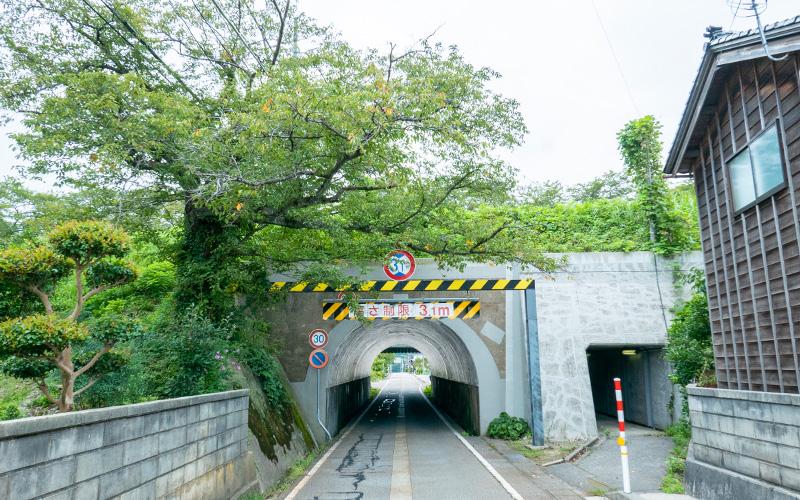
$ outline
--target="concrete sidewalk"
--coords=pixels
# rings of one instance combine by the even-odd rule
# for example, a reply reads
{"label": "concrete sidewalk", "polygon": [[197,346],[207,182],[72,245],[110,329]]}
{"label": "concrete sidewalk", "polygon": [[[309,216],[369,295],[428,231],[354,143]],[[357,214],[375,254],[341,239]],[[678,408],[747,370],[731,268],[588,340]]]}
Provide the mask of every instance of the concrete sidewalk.
{"label": "concrete sidewalk", "polygon": [[[598,416],[599,442],[575,462],[559,464],[547,467],[547,471],[589,495],[603,496],[610,492],[622,491],[622,478],[619,447],[616,442],[618,433],[616,420],[609,417]],[[673,447],[673,441],[661,431],[633,424],[626,424],[626,432],[628,443],[632,491],[642,493],[660,492],[661,482],[666,472],[665,462]]]}

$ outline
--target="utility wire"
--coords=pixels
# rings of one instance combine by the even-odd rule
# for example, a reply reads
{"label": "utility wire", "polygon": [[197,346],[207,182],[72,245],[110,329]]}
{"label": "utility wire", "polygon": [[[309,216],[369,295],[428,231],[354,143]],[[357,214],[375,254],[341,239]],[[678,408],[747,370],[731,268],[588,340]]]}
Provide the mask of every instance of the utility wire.
{"label": "utility wire", "polygon": [[626,78],[620,62],[615,51],[596,5],[595,0],[591,0],[592,7],[602,31],[617,68],[625,87],[629,100],[637,115],[642,115],[637,105],[630,87]]}

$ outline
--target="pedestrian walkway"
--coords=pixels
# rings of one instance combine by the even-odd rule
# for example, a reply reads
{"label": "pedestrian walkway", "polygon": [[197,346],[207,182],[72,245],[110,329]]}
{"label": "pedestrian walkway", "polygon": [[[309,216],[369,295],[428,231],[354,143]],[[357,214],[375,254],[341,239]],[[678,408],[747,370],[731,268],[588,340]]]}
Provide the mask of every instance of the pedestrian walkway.
{"label": "pedestrian walkway", "polygon": [[[610,417],[598,415],[598,429],[601,441],[575,462],[558,464],[547,468],[548,472],[552,473],[587,494],[601,496],[608,492],[622,490],[622,476],[620,462],[620,452],[616,440],[618,432],[617,421]],[[626,430],[631,476],[632,492],[659,492],[662,479],[666,472],[665,463],[673,446],[673,440],[660,431],[626,422]]]}

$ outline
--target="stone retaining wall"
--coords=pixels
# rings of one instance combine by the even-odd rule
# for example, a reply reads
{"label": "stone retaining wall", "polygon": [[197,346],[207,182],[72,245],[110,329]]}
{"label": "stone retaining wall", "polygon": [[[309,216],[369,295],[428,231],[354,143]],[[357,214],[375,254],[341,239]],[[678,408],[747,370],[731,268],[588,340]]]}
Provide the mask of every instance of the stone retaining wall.
{"label": "stone retaining wall", "polygon": [[141,498],[230,499],[249,489],[255,481],[255,471],[247,450],[248,391],[241,390],[138,404],[0,422],[0,497],[21,500],[33,498],[62,499]]}
{"label": "stone retaining wall", "polygon": [[686,466],[686,481],[688,492],[697,498],[712,499],[750,498],[769,499],[800,498],[800,395],[703,388],[690,386],[688,391],[692,430],[692,439]]}

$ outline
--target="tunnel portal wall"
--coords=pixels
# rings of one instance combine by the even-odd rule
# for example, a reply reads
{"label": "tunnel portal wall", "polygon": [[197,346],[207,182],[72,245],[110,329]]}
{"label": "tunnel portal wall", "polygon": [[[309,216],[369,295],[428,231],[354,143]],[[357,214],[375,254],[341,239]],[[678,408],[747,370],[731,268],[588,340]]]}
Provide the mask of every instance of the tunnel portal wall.
{"label": "tunnel portal wall", "polygon": [[465,430],[471,434],[480,434],[479,395],[479,391],[477,386],[467,384],[438,377],[432,375],[431,380],[432,392],[435,404],[444,411]]}
{"label": "tunnel portal wall", "polygon": [[337,434],[369,401],[370,397],[370,377],[365,377],[328,388],[327,407],[327,423],[329,432],[333,435]]}

